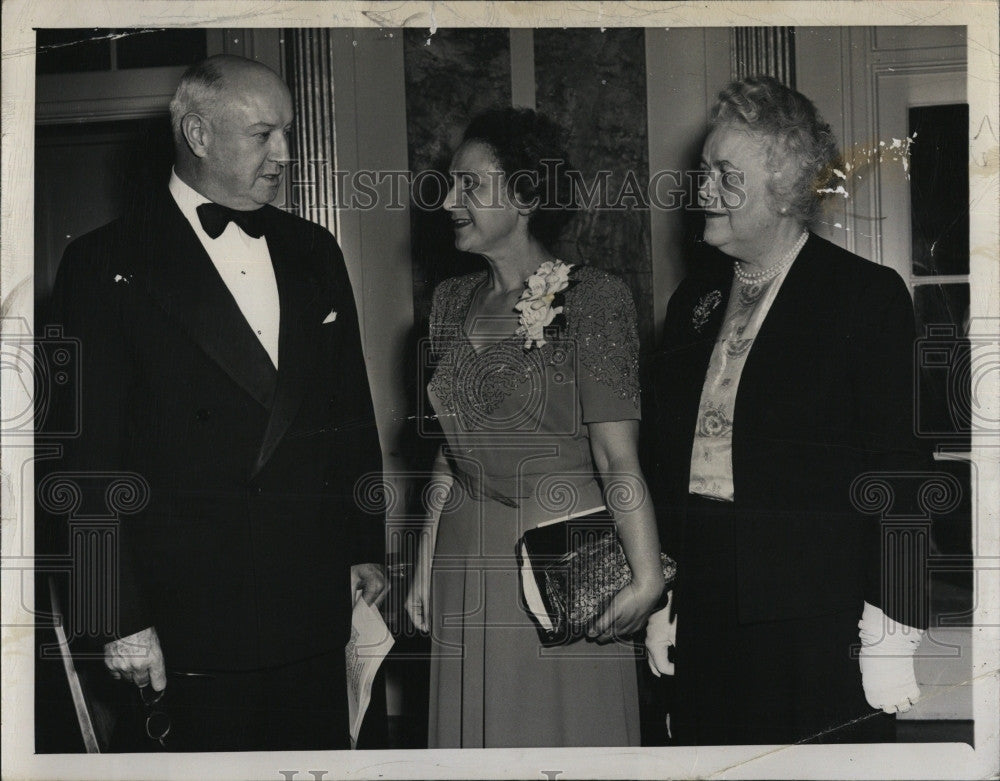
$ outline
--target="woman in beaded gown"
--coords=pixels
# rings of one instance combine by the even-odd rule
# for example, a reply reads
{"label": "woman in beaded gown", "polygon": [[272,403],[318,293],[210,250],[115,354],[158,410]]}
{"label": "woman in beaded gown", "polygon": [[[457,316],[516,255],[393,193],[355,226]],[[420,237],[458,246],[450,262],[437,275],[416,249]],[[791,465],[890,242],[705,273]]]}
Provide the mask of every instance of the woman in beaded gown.
{"label": "woman in beaded gown", "polygon": [[[436,366],[427,390],[446,437],[435,464],[431,508],[407,609],[417,628],[432,635],[429,747],[638,746],[639,732],[635,650],[626,638],[643,626],[663,590],[655,519],[637,457],[639,398],[636,316],[630,293],[621,280],[593,268],[563,264],[544,243],[566,220],[569,210],[544,197],[553,190],[551,161],[563,159],[559,127],[528,109],[503,109],[480,115],[470,125],[451,166],[452,186],[445,205],[452,217],[457,249],[483,255],[489,270],[447,280],[435,290],[430,327]],[[585,640],[545,649],[521,604],[515,544],[523,532],[545,521],[587,514],[605,506],[612,512],[634,578],[592,623]]]}

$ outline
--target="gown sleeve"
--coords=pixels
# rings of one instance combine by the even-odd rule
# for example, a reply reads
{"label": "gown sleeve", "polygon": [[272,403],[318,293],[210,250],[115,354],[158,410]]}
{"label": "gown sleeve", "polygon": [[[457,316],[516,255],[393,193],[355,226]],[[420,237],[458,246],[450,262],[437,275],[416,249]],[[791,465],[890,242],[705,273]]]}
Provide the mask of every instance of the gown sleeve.
{"label": "gown sleeve", "polygon": [[639,352],[636,309],[629,289],[620,279],[605,272],[585,267],[579,270],[577,282],[567,290],[564,311],[566,319],[566,334],[570,344],[575,348],[578,394],[583,423],[605,422],[640,419]]}

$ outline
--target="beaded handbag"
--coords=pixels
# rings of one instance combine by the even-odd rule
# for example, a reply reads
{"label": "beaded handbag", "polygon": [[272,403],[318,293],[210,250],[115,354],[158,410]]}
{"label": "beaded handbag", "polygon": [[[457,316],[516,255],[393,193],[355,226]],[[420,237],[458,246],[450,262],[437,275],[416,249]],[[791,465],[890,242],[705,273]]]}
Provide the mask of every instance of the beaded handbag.
{"label": "beaded handbag", "polygon": [[[517,544],[524,608],[534,621],[544,647],[565,644],[583,638],[588,623],[603,610],[618,591],[632,581],[632,573],[617,535],[613,515],[604,510],[588,515],[537,527],[526,532]],[[676,575],[676,562],[661,552],[660,557],[665,585],[672,583]]]}

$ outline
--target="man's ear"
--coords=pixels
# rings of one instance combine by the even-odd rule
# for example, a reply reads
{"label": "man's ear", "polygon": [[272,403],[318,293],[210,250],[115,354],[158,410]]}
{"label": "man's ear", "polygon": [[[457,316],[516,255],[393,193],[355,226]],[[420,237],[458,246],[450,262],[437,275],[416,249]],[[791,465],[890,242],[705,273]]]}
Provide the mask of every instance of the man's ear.
{"label": "man's ear", "polygon": [[194,112],[188,112],[181,120],[181,132],[189,149],[196,157],[203,158],[207,155],[207,149],[210,133],[207,121],[203,116]]}

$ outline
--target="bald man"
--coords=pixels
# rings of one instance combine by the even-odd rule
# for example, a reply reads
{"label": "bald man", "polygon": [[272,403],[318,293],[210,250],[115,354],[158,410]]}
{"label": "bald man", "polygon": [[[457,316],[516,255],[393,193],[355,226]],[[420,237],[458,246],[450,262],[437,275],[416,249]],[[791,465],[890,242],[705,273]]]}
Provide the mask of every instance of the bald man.
{"label": "bald man", "polygon": [[[81,477],[84,493],[99,504],[117,474],[136,474],[143,487],[135,503],[121,512],[116,530],[112,598],[96,605],[81,594],[77,608],[111,630],[93,638],[111,675],[125,686],[142,688],[148,739],[178,750],[323,749],[349,747],[343,648],[349,637],[352,581],[370,604],[384,595],[384,530],[379,508],[354,500],[359,479],[381,475],[381,457],[351,287],[340,249],[327,230],[269,205],[277,194],[288,158],[293,107],[289,90],[275,73],[256,62],[217,55],[186,71],[170,106],[176,156],[172,175],[116,221],[72,242],[62,260],[53,297],[53,320],[81,342],[81,436],[66,442],[61,470]],[[78,556],[75,567],[97,571],[97,562]]]}

